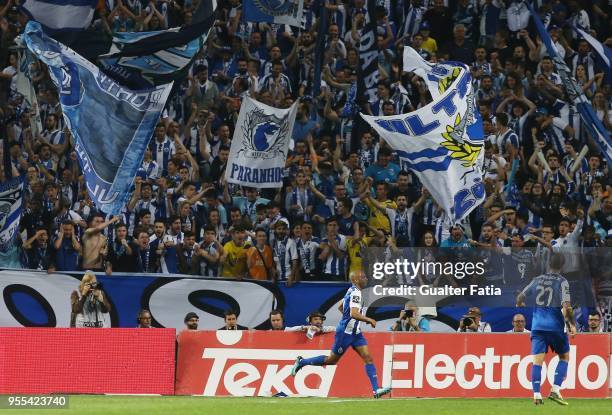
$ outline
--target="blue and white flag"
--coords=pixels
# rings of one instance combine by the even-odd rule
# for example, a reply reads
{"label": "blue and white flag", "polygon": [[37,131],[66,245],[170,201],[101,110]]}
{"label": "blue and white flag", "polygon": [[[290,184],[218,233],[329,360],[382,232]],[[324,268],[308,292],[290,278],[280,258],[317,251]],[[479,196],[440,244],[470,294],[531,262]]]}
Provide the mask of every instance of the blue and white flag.
{"label": "blue and white flag", "polygon": [[[403,52],[403,72],[413,72],[423,79],[433,99],[435,100],[441,97],[448,88],[448,84],[453,82],[459,75],[461,70],[464,66],[462,63],[449,61],[438,64],[433,64],[423,59],[417,51],[410,47],[406,46]],[[452,73],[454,76],[444,76],[448,73]]]}
{"label": "blue and white flag", "polygon": [[299,100],[287,109],[274,108],[254,100],[247,96],[243,101],[237,121],[232,142],[225,176],[228,182],[256,188],[282,188],[283,174],[297,111]]}
{"label": "blue and white flag", "polygon": [[7,252],[12,246],[14,237],[18,232],[19,223],[22,211],[23,191],[23,177],[17,177],[0,183],[0,252]]}
{"label": "blue and white flag", "polygon": [[21,5],[21,10],[33,20],[38,21],[49,34],[58,31],[82,30],[90,26],[94,15],[95,8],[98,2],[97,0],[25,0]]}
{"label": "blue and white flag", "polygon": [[612,49],[611,49],[604,45],[588,33],[582,29],[576,26],[572,25],[573,30],[575,31],[586,40],[601,58],[607,67],[609,72],[612,68]]}
{"label": "blue and white flag", "polygon": [[156,51],[148,55],[128,55],[118,49],[117,44],[122,46],[136,44],[151,36],[156,36],[160,32],[125,32],[123,33],[115,33],[113,39],[113,47],[108,54],[100,56],[98,60],[105,71],[124,84],[131,87],[149,87],[153,85],[174,80],[179,72],[186,70],[205,43],[208,33],[190,41],[186,44]]}
{"label": "blue and white flag", "polygon": [[117,214],[127,201],[130,187],[142,162],[145,150],[168,97],[172,84],[141,90],[129,90],[116,83],[94,65],[65,46],[45,35],[39,23],[31,21],[27,24],[23,38],[29,49],[49,67],[51,78],[58,88],[64,118],[75,140],[75,147],[89,193],[98,208],[109,214]]}
{"label": "blue and white flag", "polygon": [[17,92],[22,95],[25,102],[27,111],[33,111],[33,115],[29,117],[32,136],[36,137],[43,132],[42,123],[38,106],[37,96],[30,76],[30,66],[34,59],[34,58],[29,50],[23,45],[24,49],[19,49],[19,58],[18,71],[16,75],[16,80]]}
{"label": "blue and white flag", "polygon": [[245,20],[249,22],[263,22],[281,24],[285,24],[296,27],[305,28],[304,0],[244,0],[243,5],[243,15]]}
{"label": "blue and white flag", "polygon": [[563,59],[559,55],[554,45],[539,16],[530,4],[528,4],[536,27],[550,57],[553,61],[556,70],[569,97],[569,102],[574,104],[582,119],[590,135],[600,148],[607,161],[608,165],[612,165],[612,145],[610,139],[610,134],[601,121],[597,116],[582,89],[571,75],[571,71]]}
{"label": "blue and white flag", "polygon": [[421,73],[432,93],[433,101],[420,109],[406,114],[376,117],[360,114],[398,154],[402,168],[413,171],[454,223],[464,219],[471,211],[485,200],[485,190],[482,178],[482,166],[484,154],[484,135],[480,115],[475,104],[475,95],[472,85],[472,78],[468,67],[460,63],[429,64],[417,55],[404,66],[404,71],[413,71]]}
{"label": "blue and white flag", "polygon": [[160,31],[144,32],[118,32],[113,35],[112,45],[108,53],[100,56],[98,60],[105,72],[128,87],[135,88],[144,88],[170,82],[184,76],[196,55],[203,47],[210,31],[214,25],[217,6],[217,0],[201,0],[194,14],[192,24]]}

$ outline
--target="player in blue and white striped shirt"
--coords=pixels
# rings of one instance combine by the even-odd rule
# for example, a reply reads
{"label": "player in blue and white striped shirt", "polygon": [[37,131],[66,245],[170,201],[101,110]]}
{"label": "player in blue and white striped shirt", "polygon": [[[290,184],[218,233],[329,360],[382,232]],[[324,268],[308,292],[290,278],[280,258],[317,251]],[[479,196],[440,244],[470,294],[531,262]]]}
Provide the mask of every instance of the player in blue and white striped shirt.
{"label": "player in blue and white striped shirt", "polygon": [[348,289],[339,308],[342,318],[336,328],[335,341],[329,356],[322,355],[305,359],[301,357],[297,358],[291,373],[293,377],[302,367],[310,365],[319,366],[337,364],[348,347],[352,347],[360,356],[365,364],[365,370],[371,384],[374,398],[378,398],[391,392],[391,387],[379,388],[377,375],[373,360],[368,350],[367,342],[361,331],[361,321],[376,328],[376,321],[366,316],[366,307],[363,302],[362,289],[366,287],[368,280],[363,271],[355,271],[349,276],[353,285]]}

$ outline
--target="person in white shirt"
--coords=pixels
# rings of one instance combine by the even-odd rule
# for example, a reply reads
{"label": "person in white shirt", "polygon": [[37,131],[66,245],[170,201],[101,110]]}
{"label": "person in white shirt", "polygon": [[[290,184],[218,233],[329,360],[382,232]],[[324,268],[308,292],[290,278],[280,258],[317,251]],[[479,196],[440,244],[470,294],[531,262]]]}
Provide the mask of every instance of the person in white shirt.
{"label": "person in white shirt", "polygon": [[530,12],[528,6],[524,0],[513,0],[509,6],[506,11],[508,28],[511,32],[516,32],[527,27],[529,23],[530,16]]}
{"label": "person in white shirt", "polygon": [[578,209],[577,213],[578,217],[573,230],[571,230],[572,223],[575,223],[568,217],[563,217],[559,222],[558,229],[559,237],[551,241],[551,243],[554,252],[561,252],[565,253],[565,263],[563,271],[565,273],[571,273],[579,271],[579,246],[580,236],[582,232],[584,213],[583,209]]}
{"label": "person in white shirt", "polygon": [[307,324],[289,327],[285,327],[284,331],[297,331],[306,332],[308,338],[312,338],[315,334],[322,334],[331,332],[335,332],[336,328],[335,326],[324,326],[323,323],[327,317],[318,311],[313,311],[307,316],[306,320]]}
{"label": "person in white shirt", "polygon": [[509,333],[530,333],[530,331],[526,329],[526,319],[524,315],[522,314],[515,314],[513,317],[512,324],[513,328],[512,329],[507,331]]}

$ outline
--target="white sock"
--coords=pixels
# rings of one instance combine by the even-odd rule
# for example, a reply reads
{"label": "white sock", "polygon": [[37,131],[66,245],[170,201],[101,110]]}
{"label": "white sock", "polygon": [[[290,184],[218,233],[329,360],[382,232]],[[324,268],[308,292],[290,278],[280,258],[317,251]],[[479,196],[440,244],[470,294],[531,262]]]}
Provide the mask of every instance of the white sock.
{"label": "white sock", "polygon": [[553,385],[552,388],[552,392],[560,395],[560,386],[558,385]]}
{"label": "white sock", "polygon": [[534,399],[542,399],[541,393],[534,393]]}

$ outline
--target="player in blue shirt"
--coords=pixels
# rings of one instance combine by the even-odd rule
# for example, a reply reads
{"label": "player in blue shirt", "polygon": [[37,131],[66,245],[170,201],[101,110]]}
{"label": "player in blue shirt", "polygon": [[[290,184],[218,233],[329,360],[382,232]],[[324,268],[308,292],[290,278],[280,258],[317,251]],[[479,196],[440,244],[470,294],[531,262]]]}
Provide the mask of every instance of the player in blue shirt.
{"label": "player in blue shirt", "polygon": [[532,386],[534,394],[534,404],[539,405],[544,403],[540,392],[542,364],[549,347],[560,357],[556,368],[552,390],[548,398],[562,405],[569,405],[560,395],[560,388],[567,372],[570,348],[567,334],[565,330],[566,325],[569,333],[573,338],[576,332],[575,320],[570,301],[569,283],[560,273],[565,261],[563,255],[555,252],[551,257],[549,263],[550,272],[541,275],[535,278],[517,297],[517,306],[524,308],[526,301],[534,305],[532,321],[531,337],[533,361],[532,372]]}
{"label": "player in blue shirt", "polygon": [[297,357],[291,373],[293,377],[303,367],[309,365],[321,366],[337,364],[349,345],[358,353],[365,363],[365,370],[371,384],[374,398],[378,398],[391,392],[391,387],[379,388],[375,365],[369,353],[367,343],[360,329],[361,321],[376,327],[376,320],[365,316],[365,307],[363,303],[361,290],[367,285],[367,279],[363,271],[355,271],[350,274],[350,279],[353,284],[347,291],[339,308],[342,314],[342,318],[336,328],[335,341],[329,356],[322,355],[310,358]]}

